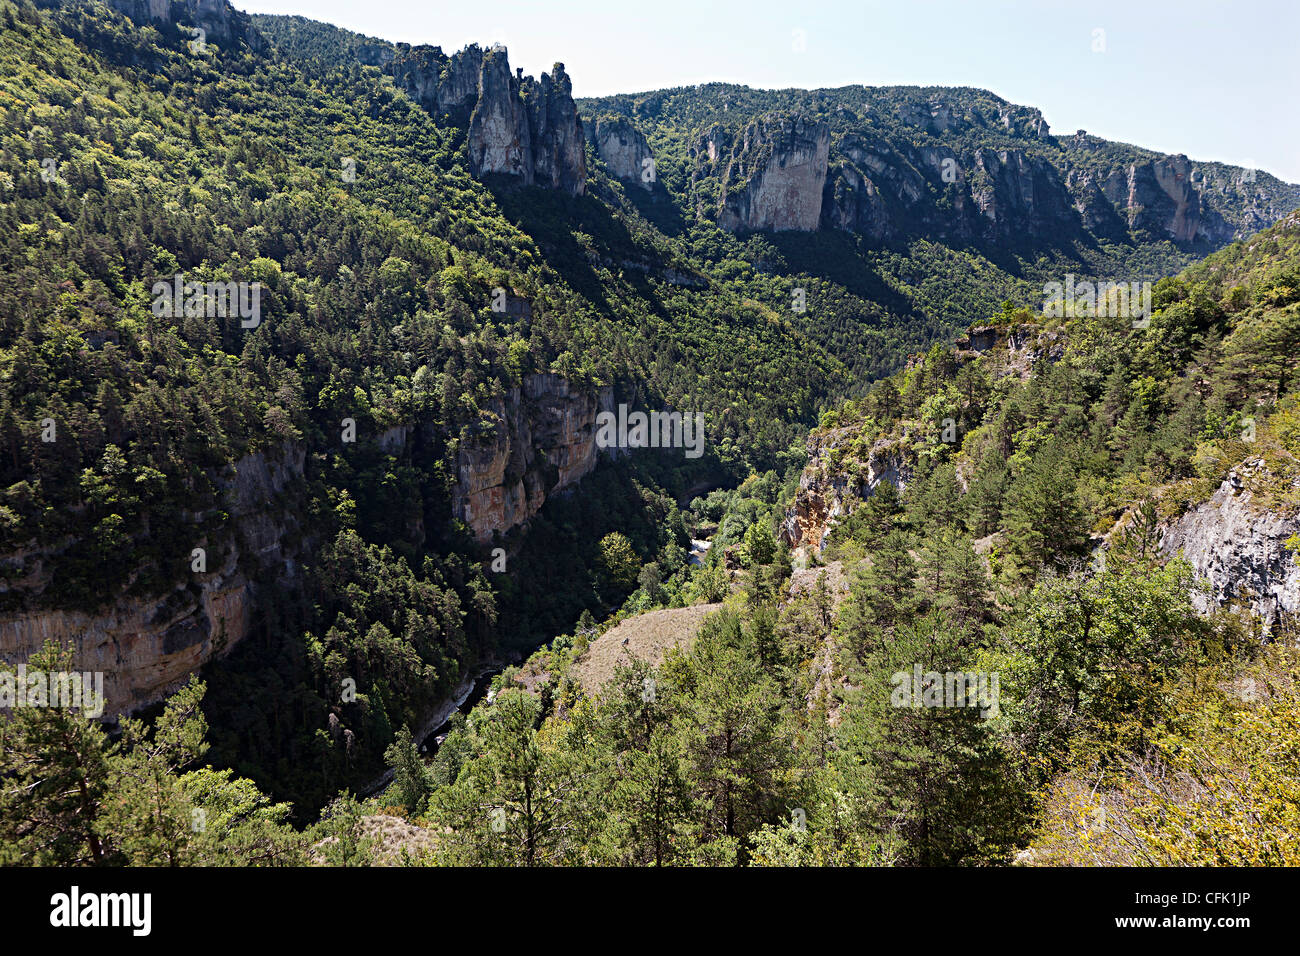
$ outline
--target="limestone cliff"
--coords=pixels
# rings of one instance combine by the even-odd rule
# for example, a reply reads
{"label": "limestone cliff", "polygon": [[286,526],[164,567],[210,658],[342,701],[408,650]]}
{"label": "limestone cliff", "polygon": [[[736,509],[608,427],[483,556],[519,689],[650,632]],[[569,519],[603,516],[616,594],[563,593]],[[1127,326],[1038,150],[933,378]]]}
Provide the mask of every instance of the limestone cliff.
{"label": "limestone cliff", "polygon": [[485,51],[474,44],[449,57],[438,47],[401,45],[388,69],[397,85],[440,121],[467,128],[466,147],[471,171],[475,176],[500,175],[516,178],[522,185],[538,185],[576,195],[584,194],[587,179],[584,133],[572,95],[571,82],[561,62],[537,81],[511,69],[506,48],[497,46]]}
{"label": "limestone cliff", "polygon": [[235,9],[225,0],[107,0],[108,5],[138,24],[155,23],[168,23],[180,26],[202,28],[204,41],[221,45],[243,40],[256,50],[265,49],[266,45],[260,34],[251,27],[248,15]]}
{"label": "limestone cliff", "polygon": [[504,49],[494,49],[485,54],[482,61],[477,101],[469,124],[468,145],[471,172],[477,177],[487,174],[500,174],[518,177],[526,184],[533,184],[535,161],[528,112],[520,93],[520,80],[512,75]]}
{"label": "limestone cliff", "polygon": [[719,214],[719,224],[730,231],[763,229],[809,231],[817,229],[821,216],[822,196],[827,174],[830,137],[828,125],[801,117],[767,114],[748,125],[732,154],[723,179],[723,202]]}
{"label": "limestone cliff", "polygon": [[[1232,470],[1208,500],[1189,509],[1162,529],[1161,550],[1167,558],[1182,554],[1208,586],[1207,593],[1192,596],[1201,612],[1236,600],[1246,605],[1271,628],[1282,615],[1294,615],[1300,608],[1300,568],[1285,541],[1300,532],[1300,509],[1290,508],[1280,512],[1260,503],[1259,484],[1276,482],[1260,459],[1249,460]],[[1292,482],[1292,491],[1300,488],[1299,480]]]}
{"label": "limestone cliff", "polygon": [[525,83],[525,96],[528,104],[530,133],[532,138],[534,179],[537,184],[574,195],[581,195],[585,192],[586,176],[585,136],[572,95],[572,86],[562,63],[555,63],[550,74],[543,73],[538,84]]}
{"label": "limestone cliff", "polygon": [[624,117],[599,118],[585,125],[589,137],[598,154],[615,177],[625,182],[638,184],[648,191],[654,189],[655,177],[646,175],[647,170],[653,170],[653,153],[645,136],[633,123]]}
{"label": "limestone cliff", "polygon": [[982,149],[963,154],[943,145],[892,144],[878,135],[847,134],[833,151],[837,157],[827,181],[823,210],[823,225],[883,239],[919,232],[952,239],[1002,239],[1021,236],[1059,236],[1079,232],[1079,221],[1071,195],[1052,164],[1018,149]]}
{"label": "limestone cliff", "polygon": [[779,530],[779,537],[793,549],[810,549],[818,552],[824,547],[834,526],[860,503],[871,496],[881,481],[888,481],[902,491],[912,479],[912,466],[902,446],[885,438],[874,443],[864,461],[845,462],[842,456],[848,447],[856,442],[860,432],[855,427],[843,427],[815,434],[808,441],[810,459],[801,476],[793,504],[786,513]]}
{"label": "limestone cliff", "polygon": [[306,452],[289,445],[270,453],[260,452],[243,457],[219,480],[230,533],[218,542],[200,538],[193,545],[206,551],[206,568],[192,573],[189,553],[180,555],[185,571],[171,591],[148,600],[123,597],[92,612],[59,608],[58,596],[47,593],[49,552],[29,552],[5,556],[1,563],[5,573],[0,591],[19,593],[30,610],[0,615],[0,657],[15,663],[25,661],[49,639],[74,646],[77,668],[103,672],[107,718],[134,710],[162,699],[204,664],[229,650],[249,633],[253,618],[253,603],[259,585],[281,575],[293,577],[297,566],[282,546],[288,519],[277,505],[277,497],[302,477]]}
{"label": "limestone cliff", "polygon": [[1183,242],[1201,241],[1224,242],[1232,237],[1233,229],[1218,216],[1202,208],[1199,194],[1192,184],[1192,166],[1186,156],[1179,155],[1112,170],[1101,187],[1103,193],[1126,219],[1131,230]]}
{"label": "limestone cliff", "polygon": [[550,496],[569,488],[594,468],[601,453],[595,442],[596,415],[613,408],[613,392],[609,387],[584,392],[556,374],[530,374],[518,388],[489,402],[485,409],[494,420],[490,427],[482,428],[473,439],[460,445],[456,467],[457,482],[452,497],[453,516],[465,521],[478,540],[486,542],[496,533],[505,533],[529,520]]}
{"label": "limestone cliff", "polygon": [[[205,568],[192,571],[189,541],[177,551],[181,569],[169,591],[146,597],[124,596],[98,608],[80,610],[50,590],[54,549],[18,552],[0,557],[0,591],[17,610],[0,615],[0,659],[23,663],[49,639],[74,646],[77,668],[104,672],[107,718],[133,711],[165,698],[199,668],[233,648],[253,630],[261,588],[275,579],[291,580],[298,575],[298,510],[284,499],[302,487],[306,448],[288,443],[274,450],[247,455],[215,478],[220,491],[219,506],[228,516],[217,536],[209,540],[197,532],[192,547],[205,549]],[[595,467],[601,453],[595,442],[596,415],[613,407],[612,388],[581,390],[555,374],[530,374],[521,385],[485,405],[493,422],[458,447],[450,518],[464,519],[480,542],[524,524],[552,496],[571,488]],[[413,428],[438,429],[431,424],[395,426],[374,437],[379,448],[401,456]],[[195,514],[196,527],[206,515]]]}
{"label": "limestone cliff", "polygon": [[479,88],[484,56],[483,50],[478,45],[470,45],[449,57],[437,46],[400,46],[388,70],[393,74],[395,83],[429,112],[437,117],[446,114],[459,115],[463,124],[479,98]]}
{"label": "limestone cliff", "polygon": [[974,152],[971,160],[973,185],[971,194],[974,204],[991,228],[984,231],[992,237],[1010,235],[1016,232],[1040,235],[1070,231],[1075,222],[1071,199],[1055,168],[1045,160],[1028,157],[1019,149],[1001,150],[981,149]]}

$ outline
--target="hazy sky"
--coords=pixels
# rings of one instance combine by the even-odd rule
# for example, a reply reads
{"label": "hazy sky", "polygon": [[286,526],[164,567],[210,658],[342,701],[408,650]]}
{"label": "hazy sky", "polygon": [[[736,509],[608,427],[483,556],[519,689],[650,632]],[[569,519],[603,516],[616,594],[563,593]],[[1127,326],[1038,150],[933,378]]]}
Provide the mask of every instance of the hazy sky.
{"label": "hazy sky", "polygon": [[300,14],[388,40],[436,44],[451,52],[471,42],[507,44],[512,65],[536,75],[563,61],[579,97],[719,81],[768,88],[900,84],[970,86],[988,89],[1013,102],[1039,107],[1057,135],[1079,129],[1158,150],[1265,169],[1292,182],[1300,182],[1300,8],[1296,0],[1140,0],[1077,2],[997,0],[891,0],[713,2],[706,0],[555,0],[549,2],[366,0],[233,0],[237,7],[252,12]]}

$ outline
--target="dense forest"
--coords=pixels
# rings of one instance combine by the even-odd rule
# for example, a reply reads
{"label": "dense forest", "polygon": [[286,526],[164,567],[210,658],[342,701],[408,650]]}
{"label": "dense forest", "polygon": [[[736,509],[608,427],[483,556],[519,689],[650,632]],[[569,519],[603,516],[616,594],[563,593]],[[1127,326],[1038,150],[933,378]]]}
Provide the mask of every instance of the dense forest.
{"label": "dense forest", "polygon": [[[1246,481],[1259,507],[1294,514],[1300,445],[1300,223],[1294,218],[1218,250],[1141,228],[1020,235],[1015,242],[934,231],[952,201],[939,185],[897,233],[727,231],[715,219],[732,183],[699,158],[702,132],[735,139],[756,114],[794,110],[826,124],[838,145],[869,121],[878,135],[920,149],[1023,150],[1081,176],[1159,155],[1093,138],[1086,162],[1032,125],[1035,113],[977,90],[942,90],[967,124],[924,133],[896,119],[936,90],[763,91],[718,85],[577,102],[584,123],[622,116],[644,130],[659,172],[652,190],[620,181],[589,142],[582,195],[474,176],[466,157],[467,129],[426,110],[393,80],[396,45],[298,18],[233,15],[221,35],[195,42],[189,19],[139,22],[100,2],[0,3],[0,616],[104,615],[134,606],[152,620],[208,599],[212,573],[254,581],[248,635],[168,696],[104,728],[60,708],[17,708],[0,725],[0,863],[600,865],[1295,864],[1297,672],[1286,615],[1253,615],[1249,594],[1220,607],[1186,561],[1159,549],[1160,530],[1231,480]],[[632,406],[700,411],[708,438],[702,459],[638,453],[604,457],[572,494],[555,494],[523,525],[486,538],[454,511],[466,457],[506,428],[503,402],[543,374]],[[1043,281],[1066,274],[1154,281],[1151,321],[1043,314]],[[708,607],[697,632],[652,663],[626,655],[593,685],[591,656],[603,636],[650,613]],[[1244,235],[1271,203],[1300,204],[1298,187],[1212,163],[1198,166],[1217,219]],[[891,707],[898,673],[997,674],[996,706]],[[258,284],[258,316],[159,309],[157,287],[176,278]],[[419,730],[475,673],[504,668],[429,755]],[[790,532],[803,493],[820,482],[850,490],[818,541]],[[77,648],[52,640],[25,663],[50,672],[75,668]],[[233,494],[252,461],[272,476],[252,501]]]}

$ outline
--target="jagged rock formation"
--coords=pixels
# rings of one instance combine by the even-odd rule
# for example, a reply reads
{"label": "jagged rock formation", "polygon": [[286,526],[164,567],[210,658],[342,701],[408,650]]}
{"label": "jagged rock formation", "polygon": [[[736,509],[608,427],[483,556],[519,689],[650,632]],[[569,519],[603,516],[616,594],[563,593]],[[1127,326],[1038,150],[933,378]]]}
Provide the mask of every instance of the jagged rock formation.
{"label": "jagged rock formation", "polygon": [[[1021,149],[993,150],[984,148],[965,155],[941,145],[892,144],[879,136],[848,134],[837,144],[837,161],[827,181],[822,225],[884,239],[919,231],[940,237],[960,239],[998,239],[1016,236],[1068,235],[1080,231],[1071,195],[1056,170],[1047,160],[1029,156]],[[934,203],[939,194],[948,199],[944,209]]]}
{"label": "jagged rock formation", "polygon": [[471,172],[476,176],[494,174],[518,178],[524,186],[534,184],[576,195],[584,194],[587,176],[583,127],[572,97],[571,82],[561,62],[537,81],[511,70],[506,49],[500,46],[484,51],[474,44],[448,58],[439,47],[402,45],[389,68],[398,86],[435,116],[454,125],[468,126],[467,149]]}
{"label": "jagged rock formation", "polygon": [[819,551],[823,548],[834,525],[860,502],[870,497],[881,481],[888,481],[902,491],[912,479],[912,464],[897,443],[882,439],[873,445],[866,461],[851,467],[841,464],[831,465],[832,454],[854,443],[859,434],[858,428],[844,427],[813,435],[808,442],[810,460],[802,474],[792,507],[787,510],[778,533],[780,539],[794,549],[804,548]]}
{"label": "jagged rock formation", "polygon": [[200,28],[204,31],[204,40],[221,44],[244,39],[255,49],[263,49],[265,45],[260,35],[252,29],[247,14],[236,10],[225,0],[106,0],[109,6],[139,24],[161,22]]}
{"label": "jagged rock formation", "polygon": [[[624,182],[637,183],[648,191],[653,190],[656,178],[653,174],[654,156],[647,139],[633,123],[624,117],[600,118],[585,125],[588,136],[597,153],[606,164],[613,175]],[[647,170],[651,171],[652,175],[646,176]]]}
{"label": "jagged rock formation", "polygon": [[844,137],[837,151],[844,156],[828,179],[823,206],[825,224],[834,228],[863,233],[875,239],[884,239],[897,234],[906,208],[918,202],[927,192],[926,179],[913,165],[881,137],[851,134]]}
{"label": "jagged rock formation", "polygon": [[453,517],[464,520],[479,541],[489,541],[495,533],[503,534],[529,520],[549,497],[570,487],[595,468],[601,452],[595,441],[597,414],[613,409],[613,391],[608,386],[590,393],[576,389],[566,380],[554,374],[529,374],[521,386],[488,403],[485,410],[495,417],[496,425],[460,447],[452,503]]}
{"label": "jagged rock formation", "polygon": [[1103,194],[1127,219],[1129,228],[1159,238],[1167,238],[1182,242],[1201,240],[1212,242],[1225,242],[1232,238],[1234,230],[1219,216],[1211,211],[1202,209],[1199,195],[1191,182],[1192,166],[1186,156],[1179,155],[1111,171],[1101,187]]}
{"label": "jagged rock formation", "polygon": [[[1008,103],[982,90],[850,87],[833,90],[763,92],[718,84],[636,96],[603,98],[582,103],[587,116],[619,116],[646,129],[685,130],[702,114],[711,118],[696,128],[687,150],[690,205],[697,216],[714,219],[729,230],[821,228],[857,232],[877,241],[916,237],[949,241],[1064,247],[1101,240],[1128,243],[1171,240],[1199,250],[1218,246],[1271,224],[1300,203],[1300,188],[1255,171],[1157,153],[1087,135],[1054,136],[1039,110]],[[822,129],[829,137],[824,192],[819,202],[811,186],[821,174]],[[809,141],[801,145],[792,127],[803,125]]]}
{"label": "jagged rock formation", "polygon": [[487,174],[502,174],[521,178],[525,184],[533,184],[535,174],[535,161],[528,112],[521,96],[521,83],[518,77],[512,76],[505,50],[491,50],[483,57],[477,99],[469,125],[468,147],[471,172],[477,177]]}
{"label": "jagged rock formation", "polygon": [[991,234],[1007,235],[1015,231],[1023,231],[1033,235],[1040,235],[1054,231],[1068,231],[1073,224],[1071,199],[1055,168],[1044,159],[1029,158],[1020,150],[995,150],[983,149],[974,152],[972,200],[980,213],[992,225]]}
{"label": "jagged rock formation", "polygon": [[572,95],[572,85],[562,63],[556,62],[550,74],[544,73],[535,86],[525,77],[525,93],[529,107],[529,118],[534,150],[533,164],[536,184],[580,196],[585,192],[586,177],[585,136]]}
{"label": "jagged rock formation", "polygon": [[[722,181],[724,199],[719,214],[719,225],[731,231],[764,229],[809,231],[816,230],[821,217],[822,196],[828,170],[829,128],[825,123],[768,113],[748,125],[731,157]],[[710,140],[707,148],[711,156],[717,154],[717,144]]]}
{"label": "jagged rock formation", "polygon": [[6,579],[0,590],[20,593],[33,609],[0,616],[0,656],[15,663],[25,661],[49,639],[73,647],[76,668],[104,673],[105,717],[110,718],[160,701],[203,665],[231,649],[250,633],[256,588],[266,580],[296,574],[296,562],[283,546],[288,512],[277,507],[276,498],[302,477],[306,451],[299,447],[286,446],[272,453],[257,452],[242,458],[220,482],[232,532],[225,541],[195,540],[194,547],[206,549],[206,569],[181,579],[169,593],[147,601],[127,597],[94,611],[71,610],[40,603],[50,575],[45,568],[51,553],[32,552],[5,556],[2,562]]}
{"label": "jagged rock formation", "polygon": [[987,367],[991,378],[996,379],[1012,375],[1027,379],[1037,364],[1043,361],[1056,362],[1064,356],[1066,345],[1065,338],[1059,330],[1045,331],[1036,325],[1026,324],[1008,327],[988,325],[973,326],[954,342],[955,357],[960,364],[981,354],[989,354]]}
{"label": "jagged rock formation", "polygon": [[1237,599],[1244,603],[1271,628],[1282,615],[1294,615],[1300,608],[1300,567],[1285,542],[1300,531],[1300,512],[1282,513],[1260,506],[1254,486],[1276,480],[1257,458],[1233,469],[1208,500],[1195,506],[1162,529],[1161,549],[1166,558],[1181,554],[1207,583],[1209,592],[1193,594],[1193,601],[1202,613]]}
{"label": "jagged rock formation", "polygon": [[478,99],[484,52],[478,45],[470,45],[448,58],[438,46],[424,46],[410,47],[402,44],[389,67],[396,84],[433,115],[459,114],[463,126]]}
{"label": "jagged rock formation", "polygon": [[1067,173],[1065,184],[1073,200],[1074,209],[1078,214],[1083,227],[1097,237],[1117,241],[1123,240],[1127,231],[1127,220],[1121,216],[1101,188],[1106,179],[1093,171],[1084,169],[1072,169]]}

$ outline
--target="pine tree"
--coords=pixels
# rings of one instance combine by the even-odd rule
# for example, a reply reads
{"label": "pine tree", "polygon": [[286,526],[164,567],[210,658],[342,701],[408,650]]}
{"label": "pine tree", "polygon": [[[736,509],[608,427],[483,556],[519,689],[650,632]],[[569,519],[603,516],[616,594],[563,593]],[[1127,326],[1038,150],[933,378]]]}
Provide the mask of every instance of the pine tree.
{"label": "pine tree", "polygon": [[410,816],[417,816],[423,812],[432,788],[429,773],[418,753],[408,726],[403,725],[384,754],[385,762],[394,769],[392,793]]}

